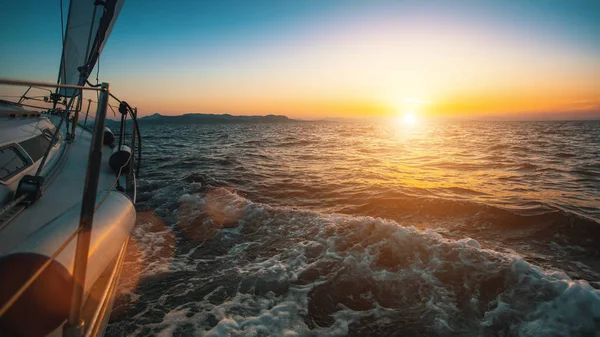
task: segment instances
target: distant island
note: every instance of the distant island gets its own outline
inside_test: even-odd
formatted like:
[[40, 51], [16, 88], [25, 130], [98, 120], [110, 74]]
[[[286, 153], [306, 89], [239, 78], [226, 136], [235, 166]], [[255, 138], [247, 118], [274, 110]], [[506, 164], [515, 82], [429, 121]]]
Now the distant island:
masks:
[[140, 124], [224, 124], [247, 123], [279, 123], [302, 122], [298, 120], [291, 119], [286, 116], [280, 115], [250, 116], [238, 116], [227, 114], [212, 114], [190, 113], [181, 115], [173, 116], [162, 115], [158, 113], [152, 115], [139, 118], [138, 120]]
[[[151, 115], [138, 118], [139, 124], [148, 125], [183, 124], [250, 124], [267, 123], [271, 124], [284, 123], [308, 123], [312, 122], [327, 123], [389, 123], [391, 117], [351, 118], [329, 117], [318, 119], [292, 119], [284, 115], [242, 115], [220, 114], [189, 113], [181, 115], [164, 115], [157, 113]], [[540, 118], [541, 115], [532, 114], [514, 115], [502, 118], [498, 116], [489, 116], [474, 118], [437, 118], [437, 120], [444, 121], [539, 121], [600, 120], [599, 115], [595, 114], [570, 115], [571, 119], [564, 114], [559, 114], [551, 115], [552, 118]], [[115, 119], [107, 119], [106, 123], [108, 127], [115, 128], [120, 124], [119, 120]], [[127, 124], [132, 123], [131, 119], [128, 119]]]

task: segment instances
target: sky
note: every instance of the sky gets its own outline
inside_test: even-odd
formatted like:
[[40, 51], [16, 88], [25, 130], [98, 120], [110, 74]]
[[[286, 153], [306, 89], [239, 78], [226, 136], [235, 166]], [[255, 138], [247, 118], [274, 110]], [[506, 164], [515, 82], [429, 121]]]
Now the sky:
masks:
[[[127, 0], [100, 59], [100, 81], [110, 82], [113, 93], [139, 108], [141, 114], [226, 113], [237, 115], [283, 114], [293, 118], [358, 117], [392, 116], [407, 113], [436, 117], [464, 117], [522, 119], [532, 115], [537, 119], [600, 117], [600, 1], [539, 0], [535, 1], [350, 1], [313, 0], [293, 1], [155, 1]], [[61, 46], [60, 0], [24, 0], [4, 3], [0, 17], [0, 77], [56, 81]], [[65, 14], [69, 2], [64, 0]]]

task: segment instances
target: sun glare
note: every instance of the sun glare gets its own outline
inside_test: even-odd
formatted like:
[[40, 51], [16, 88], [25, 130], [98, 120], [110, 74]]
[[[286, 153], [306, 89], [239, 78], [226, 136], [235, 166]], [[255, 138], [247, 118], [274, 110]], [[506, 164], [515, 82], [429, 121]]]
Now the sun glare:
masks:
[[408, 112], [402, 114], [397, 117], [397, 123], [399, 126], [406, 127], [412, 127], [416, 126], [419, 122], [419, 119], [417, 115], [413, 112]]
[[423, 106], [430, 102], [419, 99], [409, 98], [404, 98], [398, 106], [399, 113], [397, 119], [397, 125], [404, 127], [414, 127], [418, 125], [421, 121], [419, 115]]
[[402, 117], [402, 122], [404, 125], [411, 126], [415, 125], [417, 122], [417, 118], [415, 114], [413, 113], [405, 113]]

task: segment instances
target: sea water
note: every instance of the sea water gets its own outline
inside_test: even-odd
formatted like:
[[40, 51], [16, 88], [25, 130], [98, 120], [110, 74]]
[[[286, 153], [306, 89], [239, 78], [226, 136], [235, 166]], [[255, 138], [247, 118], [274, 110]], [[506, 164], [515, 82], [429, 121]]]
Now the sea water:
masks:
[[255, 124], [142, 126], [144, 145], [142, 169], [138, 182], [138, 221], [131, 240], [117, 300], [107, 336], [397, 336], [597, 336], [600, 329], [600, 127], [600, 122], [460, 122], [428, 123], [412, 126], [390, 124], [313, 122], [274, 124]]

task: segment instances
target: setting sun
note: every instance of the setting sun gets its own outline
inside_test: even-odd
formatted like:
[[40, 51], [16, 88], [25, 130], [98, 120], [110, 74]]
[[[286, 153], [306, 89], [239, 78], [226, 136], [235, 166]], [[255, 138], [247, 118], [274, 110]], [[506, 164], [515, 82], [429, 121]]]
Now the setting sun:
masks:
[[425, 105], [430, 102], [420, 99], [412, 98], [406, 98], [406, 96], [398, 106], [399, 112], [397, 119], [397, 123], [402, 126], [412, 127], [420, 122], [419, 114], [423, 114]]
[[404, 126], [413, 126], [417, 124], [418, 123], [418, 119], [415, 113], [413, 112], [409, 112], [401, 115], [398, 119], [399, 124], [403, 125]]

